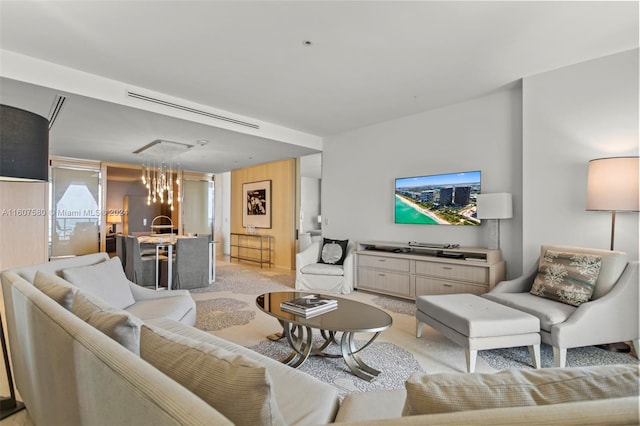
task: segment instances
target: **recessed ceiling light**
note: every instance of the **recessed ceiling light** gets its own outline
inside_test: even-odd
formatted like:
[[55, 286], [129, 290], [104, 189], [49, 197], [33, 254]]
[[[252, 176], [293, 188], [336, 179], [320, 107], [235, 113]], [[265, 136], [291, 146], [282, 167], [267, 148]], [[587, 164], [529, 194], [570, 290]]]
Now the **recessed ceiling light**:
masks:
[[313, 45], [313, 42], [310, 40], [305, 40], [302, 42], [303, 46], [307, 46], [308, 47]]
[[203, 140], [198, 140], [197, 143], [199, 146], [204, 146], [208, 144], [210, 142], [207, 140], [201, 139]]

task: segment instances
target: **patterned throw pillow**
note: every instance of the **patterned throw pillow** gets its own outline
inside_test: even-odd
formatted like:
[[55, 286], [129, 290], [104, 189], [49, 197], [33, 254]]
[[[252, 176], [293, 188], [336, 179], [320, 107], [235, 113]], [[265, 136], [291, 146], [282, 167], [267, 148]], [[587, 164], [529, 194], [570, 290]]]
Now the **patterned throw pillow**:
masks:
[[531, 288], [530, 293], [534, 295], [543, 297], [574, 306], [578, 306], [590, 300], [599, 274], [602, 262], [601, 256], [584, 253], [575, 253], [547, 250], [540, 260], [538, 273]]
[[338, 265], [343, 265], [347, 252], [348, 240], [337, 240], [324, 238], [321, 251], [320, 256], [318, 263], [322, 263]]

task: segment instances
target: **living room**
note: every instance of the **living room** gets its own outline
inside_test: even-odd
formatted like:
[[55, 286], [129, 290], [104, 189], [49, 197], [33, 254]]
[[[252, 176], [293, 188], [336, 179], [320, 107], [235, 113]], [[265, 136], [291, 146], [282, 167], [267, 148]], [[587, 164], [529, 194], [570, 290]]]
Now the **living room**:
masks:
[[[322, 115], [315, 131], [309, 124], [303, 133], [292, 119], [284, 126], [265, 126], [265, 135], [308, 153], [322, 151], [321, 211], [323, 236], [358, 241], [377, 240], [399, 242], [415, 241], [477, 247], [488, 247], [491, 238], [486, 227], [423, 226], [395, 224], [393, 216], [393, 179], [401, 177], [482, 170], [482, 193], [510, 193], [513, 197], [513, 218], [502, 220], [500, 245], [508, 279], [518, 277], [535, 263], [543, 243], [608, 249], [611, 238], [611, 213], [586, 210], [588, 164], [592, 158], [638, 156], [638, 6], [636, 2], [575, 2], [562, 6], [544, 2], [549, 11], [531, 16], [529, 31], [517, 31], [525, 18], [514, 19], [513, 28], [505, 24], [516, 36], [529, 40], [530, 51], [521, 51], [517, 42], [503, 42], [510, 37], [468, 32], [440, 40], [444, 51], [471, 45], [464, 54], [476, 53], [482, 60], [470, 56], [456, 60], [458, 78], [447, 80], [449, 97], [431, 105], [430, 96], [436, 97], [438, 87], [409, 89], [399, 83], [402, 76], [411, 81], [434, 80], [425, 67], [409, 70], [387, 83], [386, 98], [376, 91], [381, 103], [400, 102], [388, 93], [395, 92], [409, 105], [384, 113], [376, 110], [356, 128], [335, 123], [335, 129], [321, 126], [334, 115], [330, 110]], [[37, 59], [4, 46], [10, 35], [3, 24], [1, 78], [32, 84], [57, 83], [51, 88], [87, 95], [103, 90], [87, 87], [100, 72], [85, 70], [86, 85], [68, 79], [80, 75], [78, 70], [62, 70], [64, 58]], [[631, 260], [638, 260], [638, 212], [621, 212], [615, 219], [615, 249], [626, 252]], [[216, 185], [230, 185], [231, 170], [248, 170], [261, 164], [259, 154], [245, 152], [254, 157], [254, 164], [227, 164], [217, 170], [197, 170], [216, 174]], [[355, 120], [359, 110], [367, 110], [376, 101], [358, 92], [362, 99], [352, 111]], [[268, 108], [262, 111], [249, 109], [233, 111], [248, 117], [254, 114], [269, 122]], [[356, 68], [356, 85], [367, 86], [366, 68]], [[557, 56], [537, 64], [527, 58], [538, 58], [543, 50]], [[408, 56], [429, 56], [432, 52], [424, 48], [403, 53]], [[322, 48], [324, 39], [308, 37], [313, 43], [300, 48]], [[384, 45], [378, 32], [359, 30], [363, 34]], [[375, 52], [395, 58], [396, 45]], [[296, 108], [314, 110], [315, 96]], [[482, 91], [466, 87], [476, 79], [483, 82]], [[5, 251], [14, 248], [13, 241], [2, 240]], [[360, 9], [335, 12], [335, 17], [348, 12], [357, 16]], [[529, 66], [520, 68], [513, 65], [505, 71], [501, 65], [522, 63]], [[501, 51], [490, 49], [489, 43], [500, 41]], [[310, 60], [317, 68], [325, 52], [321, 50], [319, 59]], [[147, 72], [149, 89], [153, 89], [152, 72]], [[65, 75], [57, 80], [52, 72], [55, 68]], [[356, 100], [336, 100], [337, 107], [343, 105]], [[467, 72], [467, 59], [476, 67]], [[325, 73], [338, 73], [325, 64]], [[115, 98], [115, 94], [102, 94], [102, 99]], [[337, 95], [342, 87], [338, 86], [329, 95]], [[4, 16], [10, 7], [2, 5]], [[462, 1], [460, 8], [472, 6]], [[332, 16], [328, 10], [319, 16]], [[279, 90], [272, 90], [275, 99]]]

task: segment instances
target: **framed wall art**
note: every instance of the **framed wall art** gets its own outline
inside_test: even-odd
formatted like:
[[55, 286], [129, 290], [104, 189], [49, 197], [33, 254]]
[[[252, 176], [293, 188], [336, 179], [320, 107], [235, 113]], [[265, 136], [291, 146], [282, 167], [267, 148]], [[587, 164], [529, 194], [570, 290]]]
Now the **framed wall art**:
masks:
[[245, 205], [243, 212], [243, 227], [248, 229], [259, 228], [271, 228], [271, 180], [246, 183], [242, 184]]

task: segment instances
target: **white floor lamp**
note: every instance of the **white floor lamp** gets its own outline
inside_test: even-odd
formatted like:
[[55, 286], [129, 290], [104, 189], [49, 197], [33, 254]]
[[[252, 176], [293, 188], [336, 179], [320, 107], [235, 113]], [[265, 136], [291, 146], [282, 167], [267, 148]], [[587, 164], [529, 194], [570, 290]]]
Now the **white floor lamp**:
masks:
[[[615, 225], [616, 211], [640, 211], [639, 192], [639, 157], [614, 157], [590, 160], [588, 168], [586, 211], [611, 211], [611, 227], [610, 250], [614, 250]], [[627, 344], [621, 342], [599, 346], [604, 349], [616, 352], [629, 352], [630, 348]]]
[[486, 219], [490, 219], [490, 242], [488, 246], [489, 249], [500, 249], [500, 219], [508, 219], [513, 217], [512, 196], [510, 193], [494, 193], [490, 194], [479, 194], [477, 198], [476, 217], [481, 220]]

